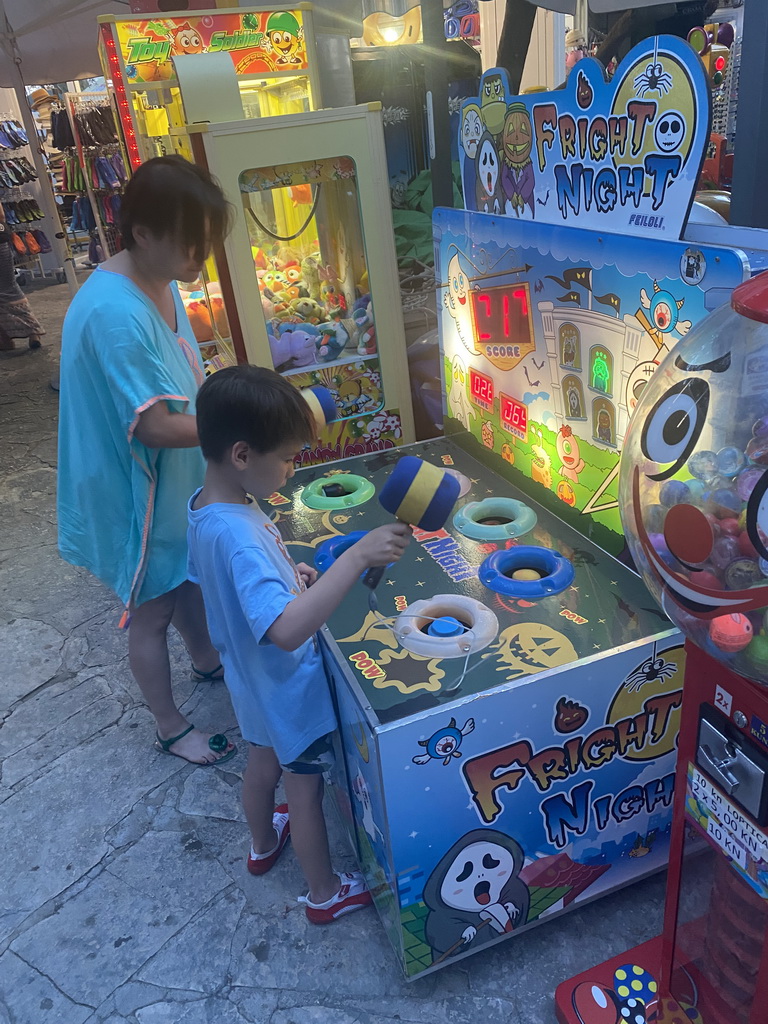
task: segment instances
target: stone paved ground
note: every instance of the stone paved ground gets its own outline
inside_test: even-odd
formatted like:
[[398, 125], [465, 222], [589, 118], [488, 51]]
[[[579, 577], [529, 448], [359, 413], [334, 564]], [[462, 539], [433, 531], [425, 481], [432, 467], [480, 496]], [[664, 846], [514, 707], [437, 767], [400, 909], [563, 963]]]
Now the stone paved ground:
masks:
[[[373, 910], [363, 911], [324, 929], [312, 928], [294, 899], [303, 886], [290, 851], [270, 875], [258, 880], [245, 873], [246, 834], [238, 799], [242, 757], [220, 769], [196, 769], [152, 751], [150, 717], [140, 703], [127, 666], [125, 641], [116, 628], [119, 610], [113, 597], [86, 573], [60, 562], [56, 549], [55, 504], [57, 396], [48, 388], [68, 293], [65, 285], [31, 292], [33, 307], [49, 331], [44, 351], [0, 354], [0, 817], [3, 840], [0, 862], [0, 1024], [176, 1024], [392, 1024], [395, 1020], [423, 1024], [554, 1024], [552, 993], [561, 980], [659, 931], [663, 880], [654, 878], [420, 981], [405, 983]], [[196, 724], [236, 731], [225, 688], [190, 684], [183, 648], [173, 647], [174, 686]], [[340, 832], [333, 826], [338, 865], [350, 863]]]

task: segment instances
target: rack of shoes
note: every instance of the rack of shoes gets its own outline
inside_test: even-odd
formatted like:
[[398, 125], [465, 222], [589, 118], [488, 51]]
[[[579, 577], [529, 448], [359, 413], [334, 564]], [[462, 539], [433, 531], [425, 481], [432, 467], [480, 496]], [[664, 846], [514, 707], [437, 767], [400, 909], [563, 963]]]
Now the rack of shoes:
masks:
[[92, 236], [95, 229], [98, 240], [98, 251], [106, 258], [122, 248], [118, 227], [120, 206], [120, 195], [128, 177], [117, 136], [114, 118], [106, 93], [67, 93], [65, 97], [68, 132], [62, 118], [52, 118], [53, 141], [63, 149], [62, 191], [72, 197], [72, 214], [69, 229], [76, 238], [78, 233]]

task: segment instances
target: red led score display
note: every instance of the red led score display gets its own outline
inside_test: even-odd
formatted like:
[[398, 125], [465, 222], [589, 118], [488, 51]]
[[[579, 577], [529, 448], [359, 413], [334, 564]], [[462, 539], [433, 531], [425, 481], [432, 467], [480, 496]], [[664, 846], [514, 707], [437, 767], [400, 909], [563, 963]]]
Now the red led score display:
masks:
[[526, 282], [516, 282], [483, 289], [473, 288], [470, 292], [472, 320], [475, 347], [495, 365], [502, 369], [511, 369], [535, 347], [530, 298], [530, 285]]
[[489, 411], [493, 410], [495, 391], [493, 379], [482, 373], [470, 367], [469, 373], [470, 379], [470, 397], [472, 402], [484, 409]]
[[527, 441], [527, 406], [516, 399], [500, 392], [500, 417], [502, 428], [524, 441]]

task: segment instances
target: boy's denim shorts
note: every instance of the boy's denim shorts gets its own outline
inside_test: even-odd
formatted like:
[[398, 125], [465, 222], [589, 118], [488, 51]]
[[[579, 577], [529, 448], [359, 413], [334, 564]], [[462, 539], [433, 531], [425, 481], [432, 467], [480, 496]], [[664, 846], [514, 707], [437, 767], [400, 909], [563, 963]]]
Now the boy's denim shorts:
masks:
[[[322, 774], [332, 769], [335, 763], [335, 757], [333, 745], [333, 732], [317, 739], [295, 760], [287, 764], [281, 763], [280, 767], [286, 772], [305, 775], [312, 774]], [[251, 743], [251, 746], [259, 747], [264, 745]]]

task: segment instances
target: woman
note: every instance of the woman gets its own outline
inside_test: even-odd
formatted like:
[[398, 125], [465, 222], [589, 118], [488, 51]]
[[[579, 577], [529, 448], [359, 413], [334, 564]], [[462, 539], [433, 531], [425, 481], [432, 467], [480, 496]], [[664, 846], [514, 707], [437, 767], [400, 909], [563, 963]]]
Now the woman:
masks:
[[16, 282], [10, 231], [7, 226], [5, 214], [2, 204], [0, 204], [0, 351], [12, 351], [15, 347], [14, 339], [27, 338], [30, 350], [40, 348], [41, 344], [40, 338], [44, 331], [39, 322], [32, 312], [27, 299]]
[[220, 187], [205, 171], [176, 156], [154, 158], [138, 168], [126, 187], [121, 209], [121, 231], [125, 248], [100, 266], [77, 293], [65, 318], [62, 339], [58, 496], [59, 550], [65, 560], [87, 568], [119, 596], [127, 608], [121, 624], [129, 627], [128, 646], [130, 668], [156, 721], [156, 748], [194, 763], [206, 765], [226, 762], [236, 751], [222, 734], [210, 736], [194, 728], [175, 705], [171, 687], [167, 629], [173, 623], [191, 654], [193, 678], [212, 681], [223, 677], [219, 657], [210, 642], [199, 588], [187, 580], [186, 501], [203, 482], [204, 466], [196, 432], [195, 395], [204, 378], [197, 347], [175, 282], [196, 280], [212, 245], [221, 241], [228, 227], [229, 209]]

